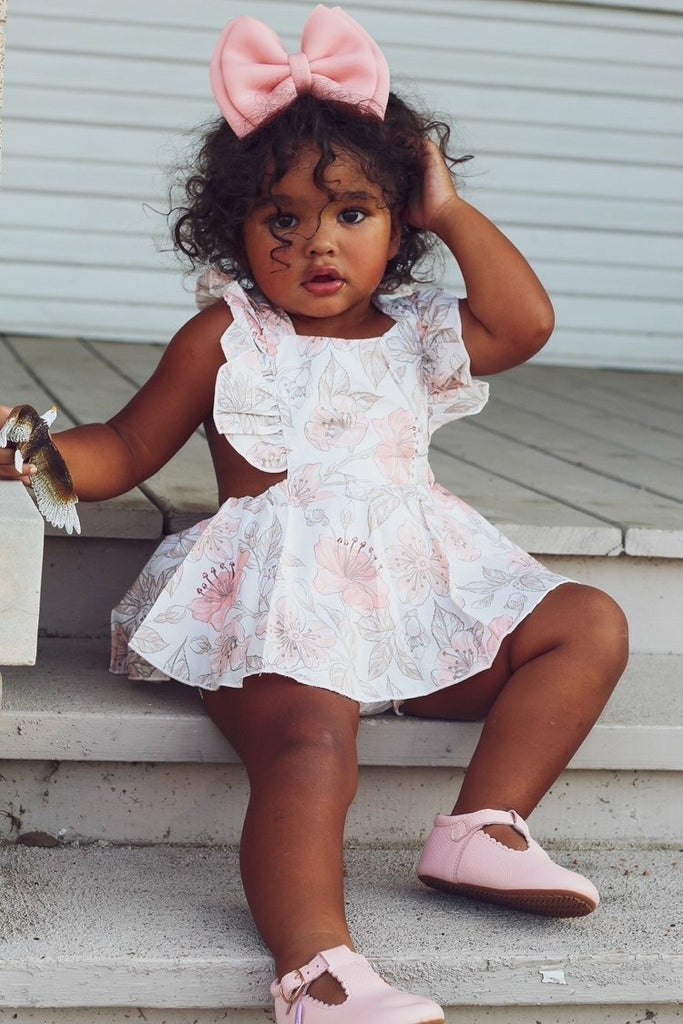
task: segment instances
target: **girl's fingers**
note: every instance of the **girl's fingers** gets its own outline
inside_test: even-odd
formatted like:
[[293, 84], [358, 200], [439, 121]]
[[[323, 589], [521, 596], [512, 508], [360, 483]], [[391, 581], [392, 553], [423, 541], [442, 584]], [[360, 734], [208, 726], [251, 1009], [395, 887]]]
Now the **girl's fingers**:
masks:
[[36, 474], [36, 467], [28, 463], [25, 464], [21, 474], [17, 473], [14, 463], [14, 448], [2, 448], [0, 451], [0, 480], [21, 480], [24, 484], [29, 485], [32, 477]]

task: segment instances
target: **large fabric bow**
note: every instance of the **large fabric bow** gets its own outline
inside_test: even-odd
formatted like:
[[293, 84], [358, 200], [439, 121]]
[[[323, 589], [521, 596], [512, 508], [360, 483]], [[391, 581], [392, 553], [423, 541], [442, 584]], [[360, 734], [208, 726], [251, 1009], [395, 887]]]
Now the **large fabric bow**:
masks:
[[220, 38], [211, 62], [210, 79], [213, 92], [223, 115], [239, 137], [247, 135], [279, 111], [290, 105], [298, 95], [309, 92], [321, 98], [341, 100], [360, 104], [382, 119], [387, 105], [390, 77], [386, 59], [372, 37], [350, 16], [339, 7], [329, 8], [318, 4], [309, 17], [302, 35], [302, 52], [290, 56], [275, 32], [262, 22], [249, 16], [241, 16], [228, 23]]

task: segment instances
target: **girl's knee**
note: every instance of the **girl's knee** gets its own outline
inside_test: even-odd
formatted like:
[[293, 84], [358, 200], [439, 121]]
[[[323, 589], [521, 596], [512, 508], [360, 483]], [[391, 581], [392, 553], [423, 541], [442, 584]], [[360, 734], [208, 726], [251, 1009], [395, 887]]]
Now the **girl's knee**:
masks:
[[346, 720], [338, 721], [333, 717], [317, 714], [313, 710], [308, 715], [285, 717], [280, 722], [276, 732], [265, 738], [258, 756], [252, 764], [251, 779], [257, 774], [262, 777], [277, 773], [282, 777], [298, 777], [308, 786], [333, 788], [337, 797], [351, 802], [356, 792], [358, 776], [355, 730]]
[[599, 589], [585, 585], [575, 585], [574, 612], [574, 639], [581, 641], [592, 658], [603, 657], [619, 676], [626, 666], [629, 653], [629, 633], [628, 624], [624, 611], [611, 596]]

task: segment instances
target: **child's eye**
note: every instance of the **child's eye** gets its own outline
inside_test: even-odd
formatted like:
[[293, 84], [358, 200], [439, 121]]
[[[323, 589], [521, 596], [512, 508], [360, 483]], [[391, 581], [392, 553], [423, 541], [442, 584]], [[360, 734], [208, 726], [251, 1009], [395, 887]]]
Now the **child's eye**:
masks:
[[268, 223], [271, 230], [278, 231], [286, 231], [293, 230], [298, 224], [298, 219], [293, 215], [281, 213], [269, 218]]
[[339, 218], [342, 223], [349, 224], [357, 224], [363, 221], [367, 215], [364, 210], [355, 208], [351, 209], [347, 209], [340, 213]]

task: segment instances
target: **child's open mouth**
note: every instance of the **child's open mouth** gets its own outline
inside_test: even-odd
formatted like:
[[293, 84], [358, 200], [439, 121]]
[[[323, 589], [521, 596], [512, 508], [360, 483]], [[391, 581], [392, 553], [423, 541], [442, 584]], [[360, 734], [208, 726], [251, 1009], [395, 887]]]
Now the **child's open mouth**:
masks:
[[344, 285], [344, 281], [336, 270], [332, 268], [322, 268], [309, 275], [303, 284], [304, 289], [311, 294], [317, 296], [326, 296], [336, 294]]

